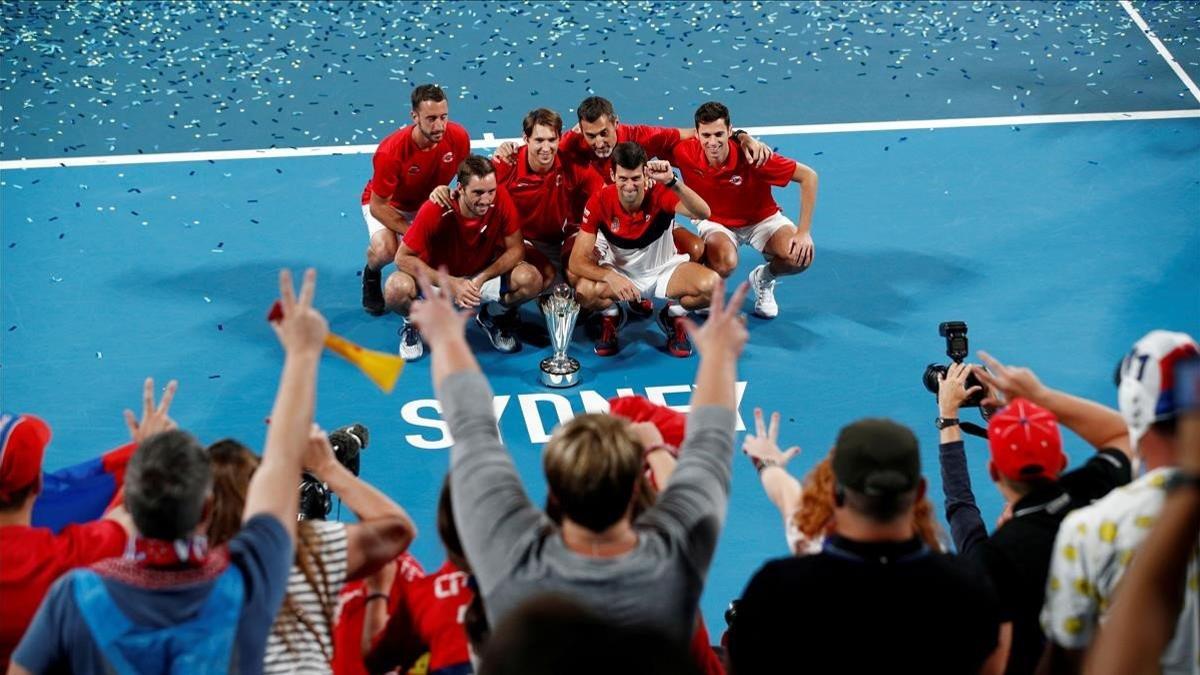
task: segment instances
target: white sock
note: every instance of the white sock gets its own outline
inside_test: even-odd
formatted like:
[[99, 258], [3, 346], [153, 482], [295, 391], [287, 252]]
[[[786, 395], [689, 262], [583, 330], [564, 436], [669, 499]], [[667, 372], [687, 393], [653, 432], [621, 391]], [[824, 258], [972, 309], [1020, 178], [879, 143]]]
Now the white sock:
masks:
[[685, 316], [688, 314], [688, 310], [678, 303], [669, 303], [667, 311], [668, 316], [675, 317]]
[[611, 316], [615, 317], [619, 315], [619, 309], [618, 305], [614, 303], [600, 312], [604, 316]]
[[764, 282], [768, 282], [775, 281], [776, 277], [771, 271], [769, 263], [765, 263], [761, 265], [762, 271], [760, 274], [760, 279]]

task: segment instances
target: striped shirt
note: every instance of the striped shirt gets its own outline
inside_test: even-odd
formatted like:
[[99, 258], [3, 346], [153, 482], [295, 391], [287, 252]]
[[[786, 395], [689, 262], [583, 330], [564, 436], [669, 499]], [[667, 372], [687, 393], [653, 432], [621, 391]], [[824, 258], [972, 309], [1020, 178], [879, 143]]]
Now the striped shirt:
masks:
[[303, 521], [296, 537], [306, 536], [309, 543], [309, 566], [316, 586], [307, 580], [301, 567], [294, 562], [290, 571], [286, 598], [270, 634], [264, 658], [264, 673], [330, 673], [332, 652], [331, 629], [323, 607], [336, 607], [338, 593], [346, 580], [348, 543], [345, 524], [338, 522], [316, 521]]

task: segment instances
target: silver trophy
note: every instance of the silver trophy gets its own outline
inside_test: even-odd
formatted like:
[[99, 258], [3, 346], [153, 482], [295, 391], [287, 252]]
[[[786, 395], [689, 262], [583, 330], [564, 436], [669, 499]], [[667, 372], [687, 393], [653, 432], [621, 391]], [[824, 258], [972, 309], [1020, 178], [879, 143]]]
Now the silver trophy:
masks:
[[563, 282], [555, 286], [550, 293], [542, 298], [539, 304], [545, 320], [553, 351], [553, 355], [540, 362], [541, 382], [548, 387], [559, 388], [571, 387], [579, 383], [580, 362], [566, 354], [580, 309], [572, 288]]

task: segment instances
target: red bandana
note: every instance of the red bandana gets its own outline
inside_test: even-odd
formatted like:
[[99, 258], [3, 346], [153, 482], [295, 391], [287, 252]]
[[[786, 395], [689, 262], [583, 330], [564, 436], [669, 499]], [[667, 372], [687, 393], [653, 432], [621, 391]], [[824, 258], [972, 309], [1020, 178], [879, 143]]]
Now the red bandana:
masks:
[[126, 556], [134, 561], [139, 567], [155, 569], [190, 568], [200, 568], [206, 564], [208, 556], [208, 547], [207, 538], [202, 534], [187, 539], [169, 540], [154, 539], [138, 536], [132, 541], [132, 550], [127, 551]]

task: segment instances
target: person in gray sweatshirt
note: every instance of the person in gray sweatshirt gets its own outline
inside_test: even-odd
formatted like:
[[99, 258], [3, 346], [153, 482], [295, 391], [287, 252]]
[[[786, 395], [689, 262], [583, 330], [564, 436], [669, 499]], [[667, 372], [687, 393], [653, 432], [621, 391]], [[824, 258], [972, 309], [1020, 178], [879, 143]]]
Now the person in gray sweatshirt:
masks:
[[456, 311], [447, 296], [436, 294], [428, 278], [420, 280], [425, 299], [414, 304], [411, 315], [432, 353], [431, 376], [454, 442], [451, 452], [453, 510], [465, 553], [475, 573], [489, 623], [494, 626], [525, 601], [550, 592], [569, 597], [616, 625], [655, 629], [682, 643], [691, 636], [701, 591], [725, 517], [729, 491], [736, 408], [735, 385], [738, 359], [749, 336], [740, 310], [748, 289], [743, 283], [725, 304], [723, 285], [716, 290], [708, 319], [703, 325], [685, 324], [700, 356], [685, 437], [677, 467], [655, 504], [633, 519], [631, 509], [645, 454], [661, 448], [642, 441], [625, 419], [584, 414], [556, 428], [544, 451], [544, 468], [551, 496], [562, 511], [562, 525], [557, 525], [527, 496], [511, 457], [499, 437], [492, 392], [463, 335], [467, 315]]

